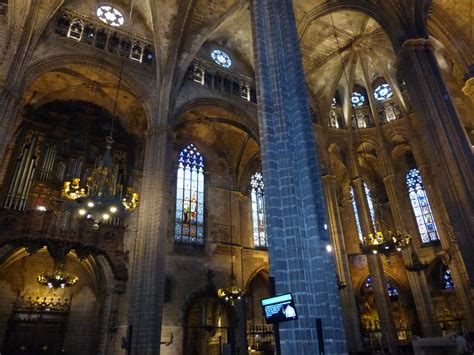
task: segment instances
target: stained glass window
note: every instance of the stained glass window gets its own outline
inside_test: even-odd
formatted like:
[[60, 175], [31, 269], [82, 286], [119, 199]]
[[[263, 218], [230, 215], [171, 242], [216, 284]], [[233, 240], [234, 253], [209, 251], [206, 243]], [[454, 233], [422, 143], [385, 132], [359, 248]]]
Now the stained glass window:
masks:
[[225, 52], [221, 50], [217, 49], [216, 49], [211, 52], [211, 56], [215, 63], [221, 66], [226, 69], [230, 68], [232, 64], [232, 61], [229, 55]]
[[[386, 283], [386, 287], [389, 298], [390, 297], [394, 298], [399, 296], [400, 294], [397, 288], [395, 287], [387, 280]], [[372, 290], [373, 286], [372, 278], [369, 275], [366, 280], [364, 284], [364, 287], [367, 289]]]
[[383, 101], [393, 96], [393, 93], [389, 85], [390, 84], [384, 83], [375, 88], [374, 93], [375, 99], [378, 101]]
[[333, 97], [332, 100], [331, 104], [332, 106], [336, 106], [337, 102], [336, 97]]
[[355, 198], [353, 187], [351, 185], [350, 189], [350, 193], [352, 201], [352, 205], [353, 207], [356, 224], [358, 233], [359, 239], [361, 242], [364, 242], [363, 235], [360, 222], [359, 215]]
[[252, 212], [253, 229], [254, 243], [255, 247], [267, 247], [267, 239], [265, 231], [265, 214], [264, 191], [264, 187], [263, 178], [261, 173], [257, 172], [252, 176], [251, 181], [251, 190]]
[[353, 92], [351, 98], [352, 106], [355, 107], [359, 107], [365, 104], [365, 96], [362, 94], [358, 92]]
[[443, 289], [448, 290], [454, 289], [455, 287], [452, 277], [451, 272], [451, 270], [446, 266], [443, 267], [442, 281], [442, 285]]
[[123, 25], [124, 23], [124, 17], [122, 13], [117, 9], [109, 5], [102, 5], [97, 8], [96, 14], [102, 22], [106, 23], [111, 26], [115, 27], [119, 27]]
[[185, 243], [199, 245], [204, 245], [204, 159], [194, 144], [189, 144], [179, 153], [177, 176], [176, 211], [175, 242], [180, 243]]
[[374, 205], [372, 199], [371, 191], [370, 190], [367, 184], [364, 181], [364, 189], [367, 201], [367, 203], [371, 220], [374, 231], [376, 233], [378, 232], [376, 220]]
[[406, 176], [406, 181], [409, 195], [421, 238], [423, 243], [427, 243], [439, 240], [438, 234], [428, 198], [425, 191], [421, 175], [418, 169], [415, 168], [410, 170]]

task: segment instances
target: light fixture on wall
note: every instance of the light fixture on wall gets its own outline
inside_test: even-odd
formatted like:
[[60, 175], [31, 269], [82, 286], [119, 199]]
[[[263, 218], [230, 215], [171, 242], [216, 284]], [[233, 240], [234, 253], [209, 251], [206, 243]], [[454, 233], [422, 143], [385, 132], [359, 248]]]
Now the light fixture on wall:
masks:
[[[235, 305], [236, 302], [242, 300], [246, 295], [245, 290], [238, 286], [236, 278], [234, 271], [233, 262], [233, 243], [232, 220], [232, 199], [233, 179], [231, 180], [232, 185], [229, 194], [229, 220], [230, 232], [231, 266], [230, 280], [228, 286], [218, 289], [217, 293], [219, 297], [230, 303], [231, 305]], [[231, 171], [231, 175], [233, 174]]]
[[68, 202], [74, 201], [74, 204], [69, 204], [77, 213], [78, 216], [93, 220], [93, 228], [98, 230], [100, 222], [106, 222], [126, 213], [135, 210], [138, 206], [139, 198], [138, 194], [131, 187], [127, 187], [125, 195], [118, 187], [118, 173], [114, 166], [111, 152], [112, 144], [114, 143], [113, 134], [114, 123], [118, 102], [118, 98], [122, 80], [123, 68], [123, 62], [122, 62], [112, 116], [110, 133], [106, 138], [106, 149], [98, 166], [92, 170], [91, 176], [87, 177], [84, 184], [78, 176], [64, 182], [61, 197]]

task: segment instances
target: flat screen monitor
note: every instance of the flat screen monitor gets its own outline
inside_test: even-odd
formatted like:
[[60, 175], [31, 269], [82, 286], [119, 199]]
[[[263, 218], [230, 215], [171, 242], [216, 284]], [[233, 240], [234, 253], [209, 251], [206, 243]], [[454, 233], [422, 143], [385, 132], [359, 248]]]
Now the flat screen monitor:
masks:
[[294, 320], [298, 319], [296, 308], [291, 293], [287, 293], [269, 298], [263, 299], [261, 301], [266, 321], [268, 324]]

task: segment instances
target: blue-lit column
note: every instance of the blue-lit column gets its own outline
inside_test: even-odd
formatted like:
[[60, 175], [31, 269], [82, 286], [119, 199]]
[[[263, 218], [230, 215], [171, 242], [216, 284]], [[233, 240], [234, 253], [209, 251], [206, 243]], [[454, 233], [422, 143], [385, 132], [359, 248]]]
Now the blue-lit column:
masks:
[[292, 4], [291, 0], [253, 0], [252, 7], [253, 37], [257, 80], [260, 139], [264, 175], [267, 230], [269, 241], [270, 272], [275, 277], [276, 293], [292, 292], [296, 300], [299, 320], [280, 324], [280, 339], [282, 354], [319, 354], [316, 326], [317, 318], [321, 318], [323, 327], [325, 354], [342, 354], [346, 352], [346, 344], [333, 256], [325, 250], [330, 241], [328, 233], [324, 228], [326, 221], [323, 193], [310, 112]]

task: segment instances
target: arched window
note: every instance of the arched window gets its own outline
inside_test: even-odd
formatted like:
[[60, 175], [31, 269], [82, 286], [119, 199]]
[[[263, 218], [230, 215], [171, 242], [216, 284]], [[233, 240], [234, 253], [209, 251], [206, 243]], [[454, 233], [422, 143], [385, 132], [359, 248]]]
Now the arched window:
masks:
[[330, 127], [335, 128], [339, 128], [338, 116], [336, 112], [334, 110], [330, 110], [329, 113], [329, 123]]
[[78, 41], [81, 41], [84, 27], [84, 25], [82, 21], [78, 19], [76, 19], [71, 22], [67, 36]]
[[374, 91], [374, 96], [377, 101], [384, 101], [389, 98], [393, 96], [393, 94], [392, 90], [389, 85], [390, 84], [384, 83], [376, 87]]
[[369, 211], [369, 213], [374, 231], [376, 233], [378, 232], [376, 220], [375, 211], [373, 202], [371, 192], [367, 184], [364, 181], [364, 190], [366, 198]]
[[353, 209], [356, 223], [359, 239], [362, 243], [364, 240], [360, 222], [359, 215], [355, 198], [353, 187], [351, 185], [350, 190], [350, 194], [351, 196]]
[[353, 107], [359, 107], [363, 105], [364, 105], [366, 100], [364, 95], [362, 93], [355, 91], [357, 92], [353, 92], [351, 96], [351, 102]]
[[[370, 216], [373, 229], [376, 234], [378, 232], [376, 221], [375, 211], [372, 199], [370, 190], [367, 184], [364, 182], [363, 187], [364, 185], [364, 191]], [[362, 242], [364, 242], [364, 239], [359, 216], [359, 212], [356, 204], [354, 191], [351, 185], [350, 192], [352, 203], [356, 223], [359, 239]]]
[[257, 172], [252, 176], [251, 181], [251, 191], [252, 213], [253, 230], [254, 242], [255, 247], [267, 247], [267, 239], [265, 231], [265, 214], [264, 191], [264, 187], [263, 178], [261, 173]]
[[418, 169], [415, 168], [410, 170], [406, 176], [406, 182], [409, 195], [421, 238], [423, 243], [427, 243], [439, 240], [438, 234], [428, 198], [425, 191], [421, 175]]
[[452, 278], [451, 271], [446, 265], [444, 265], [442, 271], [442, 288], [445, 290], [451, 290], [455, 288], [454, 282]]
[[201, 154], [193, 144], [189, 144], [179, 154], [177, 174], [176, 211], [175, 242], [179, 243], [185, 243], [199, 245], [204, 245], [204, 161]]
[[[387, 280], [386, 282], [386, 286], [387, 292], [389, 297], [394, 298], [398, 297], [400, 294], [397, 288], [394, 286]], [[371, 277], [369, 275], [366, 280], [364, 284], [364, 287], [369, 290], [372, 290], [373, 286], [373, 282]]]

